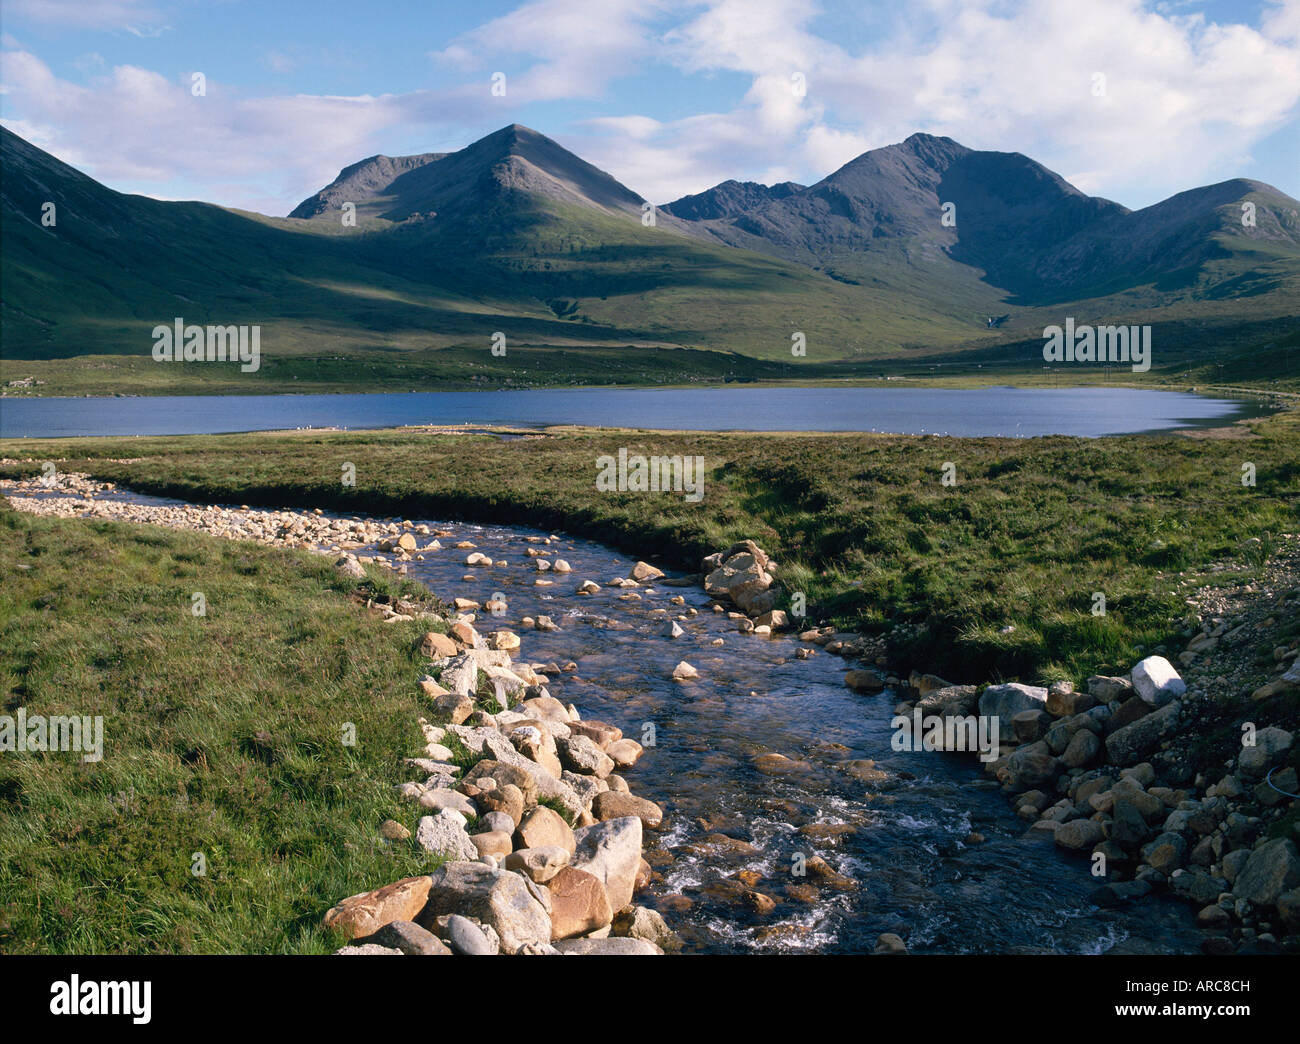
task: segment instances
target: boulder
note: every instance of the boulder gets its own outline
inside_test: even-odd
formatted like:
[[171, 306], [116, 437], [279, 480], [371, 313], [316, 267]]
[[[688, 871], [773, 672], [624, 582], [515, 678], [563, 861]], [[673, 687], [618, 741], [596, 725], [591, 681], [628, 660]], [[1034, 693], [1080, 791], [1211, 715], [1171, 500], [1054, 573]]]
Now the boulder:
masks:
[[334, 951], [334, 955], [404, 955], [403, 951], [395, 947], [388, 947], [373, 943], [367, 943], [359, 945], [348, 945]]
[[578, 773], [603, 778], [609, 775], [615, 767], [612, 759], [589, 737], [581, 734], [574, 734], [567, 738], [558, 740], [556, 744], [560, 759], [564, 767]]
[[997, 779], [1011, 790], [1024, 790], [1053, 783], [1060, 771], [1060, 762], [1049, 754], [1038, 753], [1028, 750], [1018, 750], [1007, 756], [997, 772]]
[[1068, 768], [1082, 768], [1092, 763], [1097, 757], [1101, 750], [1101, 742], [1097, 735], [1086, 729], [1081, 729], [1074, 734], [1060, 758]]
[[[464, 776], [463, 784], [478, 784], [485, 779], [493, 779], [498, 788], [510, 785], [517, 787], [523, 796], [525, 809], [535, 805], [539, 795], [535, 780], [527, 771], [515, 763], [494, 760], [488, 757], [476, 763]], [[502, 737], [502, 745], [514, 751]]]
[[680, 946], [680, 942], [664, 920], [661, 914], [654, 910], [643, 906], [630, 906], [621, 911], [615, 916], [612, 927], [612, 935], [642, 940], [664, 948], [676, 948]]
[[1163, 832], [1141, 849], [1142, 858], [1156, 870], [1167, 875], [1183, 866], [1187, 852], [1187, 843], [1180, 833]]
[[712, 596], [729, 599], [748, 615], [755, 616], [774, 609], [777, 593], [773, 587], [773, 577], [766, 571], [767, 558], [756, 546], [753, 551], [746, 549], [725, 556], [722, 564], [708, 574], [705, 579], [705, 590]]
[[504, 831], [484, 831], [471, 835], [471, 839], [480, 857], [490, 855], [504, 858], [513, 852], [513, 847], [511, 833]]
[[434, 719], [456, 725], [462, 724], [474, 711], [474, 703], [468, 696], [454, 692], [444, 692], [435, 696], [433, 700]]
[[1059, 846], [1072, 850], [1090, 850], [1104, 838], [1104, 832], [1101, 823], [1091, 819], [1076, 819], [1060, 825], [1055, 832], [1055, 841]]
[[465, 829], [466, 817], [452, 809], [442, 809], [435, 815], [422, 817], [417, 824], [415, 835], [416, 842], [429, 852], [454, 859], [473, 860], [479, 858], [479, 852]]
[[844, 678], [845, 685], [857, 692], [875, 693], [882, 691], [885, 687], [885, 680], [874, 671], [865, 669], [854, 669], [847, 672]]
[[548, 730], [541, 726], [530, 724], [511, 727], [508, 732], [508, 737], [519, 753], [540, 766], [553, 776], [559, 778], [563, 770], [555, 739]]
[[1088, 711], [1099, 703], [1097, 697], [1088, 692], [1077, 692], [1070, 685], [1058, 684], [1049, 688], [1046, 704], [1046, 710], [1055, 717], [1066, 718]]
[[551, 808], [539, 805], [526, 815], [521, 822], [515, 834], [516, 847], [522, 849], [545, 848], [552, 846], [560, 847], [573, 854], [576, 844], [574, 832], [565, 820]]
[[370, 941], [378, 945], [399, 950], [405, 955], [450, 955], [452, 951], [432, 932], [409, 920], [401, 920], [387, 923]]
[[1106, 738], [1105, 745], [1109, 760], [1116, 765], [1125, 766], [1136, 764], [1157, 747], [1159, 743], [1175, 734], [1179, 726], [1181, 704], [1175, 699], [1132, 723], [1117, 729]]
[[1150, 831], [1145, 817], [1134, 799], [1137, 795], [1117, 789], [1113, 803], [1110, 836], [1112, 840], [1125, 847], [1131, 849], [1143, 843], [1149, 835]]
[[1134, 695], [1122, 702], [1105, 724], [1106, 732], [1112, 732], [1131, 724], [1148, 715], [1152, 712], [1152, 708], [1138, 696]]
[[1159, 708], [1167, 704], [1172, 700], [1181, 698], [1186, 691], [1186, 685], [1170, 662], [1162, 656], [1148, 656], [1133, 667], [1131, 674], [1133, 688], [1144, 702], [1153, 707]]
[[[473, 798], [482, 815], [499, 817], [495, 829], [506, 829], [505, 824], [500, 822], [501, 818], [509, 822], [508, 828], [511, 833], [524, 816], [526, 805], [523, 793], [518, 786], [509, 783], [481, 791]], [[480, 781], [484, 786], [486, 781]]]
[[394, 921], [411, 921], [425, 906], [431, 882], [427, 875], [403, 879], [373, 891], [360, 893], [343, 900], [325, 914], [324, 925], [339, 929], [349, 940], [372, 935], [385, 925]]
[[637, 816], [645, 828], [656, 829], [662, 824], [663, 814], [661, 807], [648, 800], [628, 793], [623, 793], [610, 790], [596, 795], [592, 805], [592, 813], [598, 821], [606, 821], [629, 816]]
[[485, 934], [481, 928], [468, 918], [457, 914], [446, 916], [444, 930], [453, 951], [460, 955], [497, 955], [498, 946]]
[[638, 561], [633, 568], [631, 574], [632, 578], [643, 583], [664, 577], [663, 571], [643, 561]]
[[506, 857], [504, 865], [506, 869], [518, 872], [539, 884], [547, 883], [560, 869], [568, 865], [572, 852], [562, 845], [546, 845], [533, 848], [517, 849]]
[[574, 831], [575, 851], [571, 864], [574, 868], [585, 870], [597, 877], [605, 886], [613, 910], [616, 914], [631, 902], [641, 859], [642, 821], [634, 815], [597, 823]]
[[607, 751], [609, 746], [622, 738], [622, 731], [616, 726], [596, 720], [570, 722], [570, 731], [585, 736], [593, 742], [603, 751]]
[[366, 573], [362, 565], [353, 557], [345, 555], [336, 560], [335, 567], [339, 573], [350, 578], [362, 580], [366, 579]]
[[452, 693], [471, 698], [476, 691], [479, 666], [478, 661], [471, 653], [465, 652], [451, 658], [443, 667], [439, 680], [442, 685]]
[[563, 775], [564, 782], [573, 789], [578, 796], [584, 810], [589, 810], [597, 794], [602, 791], [602, 781], [594, 777], [566, 771]]
[[1244, 746], [1238, 756], [1238, 767], [1242, 775], [1249, 779], [1258, 779], [1266, 775], [1269, 769], [1281, 763], [1293, 746], [1294, 737], [1292, 733], [1279, 727], [1270, 726], [1256, 731], [1254, 746]]
[[456, 642], [449, 636], [431, 631], [423, 636], [418, 647], [419, 655], [430, 659], [449, 658], [457, 656], [459, 651]]
[[997, 717], [1000, 738], [1003, 743], [1015, 743], [1016, 738], [1013, 720], [1016, 715], [1028, 710], [1046, 710], [1047, 689], [1018, 683], [1008, 683], [988, 686], [979, 697], [978, 703], [979, 715], [988, 718]]
[[615, 741], [608, 746], [605, 751], [613, 761], [616, 767], [621, 769], [632, 767], [640, 758], [644, 752], [641, 744], [632, 739], [624, 738]]
[[[506, 812], [502, 811], [486, 811], [479, 817], [477, 826], [482, 831], [501, 831], [512, 835], [517, 825], [517, 821]], [[522, 816], [522, 804], [521, 806], [521, 818]]]
[[553, 722], [565, 725], [570, 725], [570, 717], [562, 702], [548, 695], [537, 695], [525, 700], [517, 709], [533, 718], [546, 722]]
[[436, 812], [448, 808], [455, 810], [465, 816], [477, 816], [478, 811], [473, 802], [463, 794], [445, 787], [434, 787], [424, 791], [420, 796], [419, 803], [422, 807]]
[[1109, 703], [1117, 699], [1121, 700], [1127, 697], [1132, 690], [1132, 686], [1128, 678], [1097, 675], [1087, 679], [1086, 686], [1087, 692], [1102, 703]]
[[1052, 715], [1046, 711], [1036, 709], [1019, 712], [1011, 721], [1017, 742], [1022, 743], [1032, 743], [1044, 737], [1053, 720]]
[[528, 943], [549, 943], [551, 936], [550, 919], [544, 906], [530, 891], [529, 883], [521, 875], [476, 862], [457, 862], [444, 863], [431, 874], [428, 903], [416, 921], [429, 929], [439, 915], [456, 914], [473, 918], [494, 930], [500, 941], [501, 951], [511, 955]]
[[1275, 906], [1282, 894], [1300, 885], [1300, 861], [1295, 844], [1288, 838], [1278, 838], [1262, 845], [1252, 851], [1243, 868], [1237, 873], [1233, 886], [1233, 895], [1240, 899], [1245, 899], [1259, 906]]
[[613, 917], [610, 901], [602, 881], [589, 872], [567, 866], [560, 869], [544, 886], [550, 891], [552, 939], [557, 940], [585, 934], [610, 924]]
[[[584, 810], [584, 806], [572, 788], [555, 777], [541, 766], [520, 754], [503, 734], [494, 728], [471, 728], [464, 726], [457, 726], [451, 729], [472, 752], [478, 754], [490, 753], [495, 762], [522, 769], [532, 780], [532, 792], [536, 794], [527, 804], [544, 799], [554, 801], [575, 818]], [[467, 775], [467, 779], [483, 766], [481, 761]], [[527, 799], [530, 791], [521, 785]], [[496, 775], [494, 770], [485, 774]]]
[[1226, 882], [1210, 875], [1202, 870], [1181, 870], [1175, 872], [1170, 879], [1170, 889], [1177, 895], [1200, 907], [1213, 902], [1227, 889]]
[[935, 688], [926, 693], [914, 705], [921, 710], [923, 715], [936, 714], [945, 717], [962, 717], [975, 713], [978, 700], [978, 687], [973, 685], [957, 685]]

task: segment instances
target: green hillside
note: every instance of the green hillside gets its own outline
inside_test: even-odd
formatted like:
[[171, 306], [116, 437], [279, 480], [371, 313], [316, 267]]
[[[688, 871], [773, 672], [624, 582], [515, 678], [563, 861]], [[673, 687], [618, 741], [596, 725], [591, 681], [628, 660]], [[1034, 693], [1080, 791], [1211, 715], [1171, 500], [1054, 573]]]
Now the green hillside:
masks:
[[[662, 208], [652, 228], [642, 223], [642, 198], [540, 134], [512, 124], [456, 153], [362, 160], [283, 219], [193, 202], [164, 202], [114, 192], [1, 128], [0, 244], [1, 381], [40, 379], [23, 394], [314, 389], [355, 386], [440, 387], [448, 384], [661, 383], [735, 379], [844, 379], [934, 358], [1010, 358], [1030, 368], [1042, 328], [1072, 314], [1078, 321], [1152, 323], [1162, 329], [1160, 366], [1203, 364], [1221, 350], [1270, 336], [1297, 313], [1300, 281], [1300, 204], [1264, 184], [1241, 181], [1189, 191], [1139, 213], [1085, 196], [1024, 156], [973, 152], [948, 140], [922, 136], [865, 155], [813, 187], [731, 188], [723, 200]], [[150, 359], [154, 327], [179, 317], [195, 325], [260, 325], [262, 364], [257, 373], [200, 365], [160, 367]], [[934, 220], [944, 195], [960, 196], [961, 236]], [[1237, 216], [1242, 199], [1256, 202], [1260, 221], [1244, 235]], [[340, 219], [345, 202], [356, 204], [355, 227]], [[506, 356], [489, 351], [497, 333], [505, 335]], [[47, 202], [57, 207], [53, 227], [40, 221]], [[1006, 226], [999, 231], [996, 217], [1011, 193]], [[791, 355], [795, 334], [803, 334], [806, 355]], [[1006, 315], [1001, 327], [986, 329], [986, 315]], [[676, 212], [725, 215], [692, 221]]]

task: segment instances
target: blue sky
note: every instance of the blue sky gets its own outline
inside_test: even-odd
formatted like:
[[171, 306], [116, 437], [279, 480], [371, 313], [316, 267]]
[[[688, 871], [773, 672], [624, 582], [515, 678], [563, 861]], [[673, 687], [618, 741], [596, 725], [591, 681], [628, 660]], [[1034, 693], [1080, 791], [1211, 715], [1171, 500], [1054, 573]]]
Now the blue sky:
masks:
[[[780, 0], [535, 0], [525, 3], [389, 3], [370, 9], [326, 2], [205, 0], [5, 0], [0, 115], [5, 125], [114, 188], [166, 198], [196, 198], [280, 215], [364, 155], [453, 150], [509, 122], [526, 123], [559, 141], [659, 203], [727, 179], [815, 181], [862, 152], [922, 131], [949, 135], [972, 147], [1024, 152], [1088, 191], [1138, 208], [1193, 186], [1240, 176], [1257, 178], [1300, 197], [1300, 0], [1142, 3], [1137, 0], [924, 0], [910, 4]], [[496, 72], [505, 73], [504, 97], [490, 90]], [[192, 93], [193, 73], [205, 76], [206, 94]]]

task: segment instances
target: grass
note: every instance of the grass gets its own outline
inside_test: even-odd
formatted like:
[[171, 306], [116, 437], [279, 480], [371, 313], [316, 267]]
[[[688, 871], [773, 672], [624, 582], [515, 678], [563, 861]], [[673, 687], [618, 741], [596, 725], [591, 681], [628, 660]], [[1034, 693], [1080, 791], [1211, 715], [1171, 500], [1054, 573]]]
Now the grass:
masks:
[[808, 357], [753, 358], [739, 352], [698, 347], [675, 347], [635, 340], [610, 340], [608, 332], [588, 331], [562, 342], [549, 333], [511, 340], [505, 356], [493, 356], [483, 341], [432, 346], [427, 340], [368, 349], [328, 348], [319, 339], [291, 352], [264, 351], [258, 371], [244, 374], [237, 365], [214, 363], [156, 363], [147, 355], [98, 354], [45, 359], [0, 358], [0, 391], [6, 397], [149, 395], [300, 394], [515, 389], [587, 386], [686, 386], [736, 383], [874, 385], [884, 380], [951, 387], [1121, 385], [1166, 389], [1198, 388], [1290, 394], [1300, 392], [1300, 325], [1292, 318], [1243, 323], [1167, 322], [1157, 328], [1160, 343], [1172, 346], [1145, 375], [1123, 365], [1042, 367], [1042, 338], [987, 344], [974, 340], [961, 346], [867, 360], [850, 354], [848, 345], [831, 337], [832, 351], [811, 352]]
[[[431, 869], [437, 861], [409, 841], [389, 844], [376, 831], [386, 817], [413, 824], [412, 806], [399, 802], [392, 785], [404, 778], [399, 759], [419, 752], [417, 665], [411, 643], [425, 623], [380, 624], [354, 598], [385, 596], [375, 583], [343, 579], [320, 557], [155, 527], [32, 517], [0, 507], [0, 683], [5, 713], [102, 715], [104, 760], [87, 765], [76, 753], [0, 753], [0, 951], [19, 953], [328, 953], [341, 941], [319, 923], [326, 908], [345, 896]], [[207, 615], [198, 619], [190, 611], [194, 591], [206, 594]], [[342, 743], [346, 722], [356, 728], [356, 745]], [[202, 877], [191, 872], [198, 852], [207, 864]], [[378, 582], [394, 593], [400, 582], [387, 578]]]
[[[2, 442], [0, 455], [30, 459], [0, 470], [12, 475], [37, 473], [44, 458], [146, 491], [190, 499], [522, 524], [570, 531], [687, 569], [735, 539], [752, 538], [775, 553], [786, 589], [806, 594], [810, 617], [883, 637], [897, 662], [976, 682], [999, 678], [1045, 679], [1124, 670], [1140, 655], [1176, 641], [1185, 624], [1184, 584], [1211, 562], [1228, 561], [1249, 575], [1281, 533], [1294, 533], [1300, 520], [1300, 415], [1292, 410], [1238, 428], [1246, 437], [1193, 439], [1175, 435], [1110, 438], [965, 439], [870, 435], [667, 433], [557, 429], [544, 439], [516, 440], [397, 431]], [[692, 504], [679, 495], [597, 492], [595, 459], [623, 446], [633, 455], [704, 455], [709, 470], [704, 501]], [[340, 486], [340, 463], [356, 464], [357, 486]], [[1257, 485], [1240, 485], [1245, 460], [1256, 464]], [[942, 465], [956, 464], [957, 486], [941, 485]], [[1092, 615], [1097, 591], [1105, 596], [1106, 615]]]

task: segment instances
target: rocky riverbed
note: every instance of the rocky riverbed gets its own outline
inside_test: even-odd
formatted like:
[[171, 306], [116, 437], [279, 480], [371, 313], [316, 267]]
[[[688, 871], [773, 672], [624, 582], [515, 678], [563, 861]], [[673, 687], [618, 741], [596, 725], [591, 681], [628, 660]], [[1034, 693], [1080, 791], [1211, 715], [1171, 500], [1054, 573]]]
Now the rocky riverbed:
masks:
[[[1234, 894], [1240, 862], [1265, 845], [1280, 816], [1231, 808], [1202, 836], [1188, 803], [1215, 799], [1193, 779], [1180, 783], [1164, 755], [1177, 746], [1178, 730], [1114, 761], [1110, 737], [1164, 710], [1120, 689], [1094, 695], [1032, 690], [1010, 720], [1006, 749], [986, 769], [962, 756], [897, 748], [894, 714], [918, 708], [938, 715], [1008, 709], [1019, 697], [915, 674], [905, 679], [888, 673], [874, 644], [823, 628], [791, 633], [777, 605], [779, 566], [752, 544], [727, 549], [703, 563], [700, 577], [669, 577], [592, 543], [522, 529], [182, 504], [126, 494], [81, 476], [59, 475], [53, 483], [4, 483], [3, 492], [22, 510], [162, 524], [327, 553], [349, 572], [371, 561], [425, 582], [457, 611], [430, 621], [423, 687], [438, 710], [422, 722], [427, 749], [412, 752], [410, 779], [395, 781], [412, 805], [411, 821], [382, 825], [394, 837], [408, 831], [456, 857], [435, 873], [341, 901], [329, 915], [372, 952], [462, 952], [483, 947], [526, 952], [817, 950], [851, 952], [1173, 952], [1272, 945], [1286, 926], [1285, 886], [1271, 905]], [[1107, 849], [1107, 876], [1096, 879], [1086, 858], [1112, 840], [1116, 803], [1125, 810], [1136, 791], [1148, 835]], [[1142, 849], [1185, 826], [1184, 866], [1151, 863]], [[1196, 871], [1225, 889], [1190, 908], [1182, 895], [1209, 895]], [[1192, 916], [1208, 906], [1231, 910], [1224, 924]], [[1286, 885], [1294, 849], [1281, 844], [1279, 881]], [[1269, 732], [1264, 747], [1285, 761], [1283, 739]], [[384, 619], [411, 618], [411, 607], [386, 605]], [[495, 923], [514, 910], [520, 924]]]

